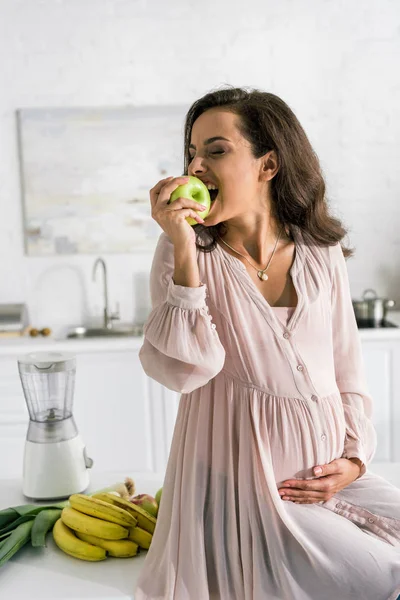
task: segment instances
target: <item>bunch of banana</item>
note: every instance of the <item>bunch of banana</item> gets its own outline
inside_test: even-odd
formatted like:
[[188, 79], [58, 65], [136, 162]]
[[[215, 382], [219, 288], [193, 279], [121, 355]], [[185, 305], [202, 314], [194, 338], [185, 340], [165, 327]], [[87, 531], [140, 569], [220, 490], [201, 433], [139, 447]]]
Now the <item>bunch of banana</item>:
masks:
[[[46, 535], [57, 525], [55, 535], [58, 539], [61, 535], [61, 543], [66, 542], [66, 535], [69, 530], [73, 538], [69, 537], [70, 542], [83, 544], [83, 540], [76, 537], [75, 532], [61, 521], [62, 509], [73, 507], [69, 499], [55, 504], [49, 505], [26, 504], [7, 508], [0, 510], [0, 567], [4, 564], [25, 545], [30, 542], [35, 547], [46, 547]], [[131, 527], [137, 524], [137, 520], [132, 515], [121, 513], [113, 508], [111, 517], [108, 503], [106, 515], [103, 511], [105, 509], [97, 504], [96, 507], [84, 503], [92, 494], [88, 496], [79, 494], [71, 496], [75, 505], [75, 510], [93, 517], [96, 522], [102, 519], [121, 528], [118, 533], [120, 537], [122, 529], [127, 542], [130, 546], [132, 552], [138, 550], [133, 540], [129, 540], [128, 537]], [[135, 483], [131, 478], [127, 477], [124, 482], [118, 482], [109, 487], [97, 491], [116, 495], [128, 500], [135, 491]], [[95, 556], [99, 557], [99, 551], [106, 556], [104, 549], [98, 547], [95, 551]], [[74, 522], [74, 513], [69, 513], [66, 518]], [[123, 555], [126, 555], [126, 544], [124, 544]], [[121, 538], [114, 538], [118, 543]], [[112, 532], [116, 537], [115, 528]], [[87, 533], [83, 531], [83, 536]], [[91, 548], [86, 548], [86, 552]]]
[[[95, 497], [91, 497], [80, 494], [75, 494], [69, 497], [69, 505], [62, 510], [61, 517], [56, 523], [53, 530], [54, 541], [61, 550], [74, 557], [91, 561], [104, 560], [109, 555], [115, 557], [131, 557], [139, 554], [139, 544], [132, 539], [128, 539], [131, 528], [135, 528], [137, 524], [137, 519], [127, 511]], [[110, 497], [117, 498], [114, 494], [110, 493]]]
[[129, 513], [137, 522], [136, 524], [129, 527], [129, 532], [128, 539], [136, 543], [139, 547], [147, 550], [150, 546], [157, 521], [158, 520], [146, 511], [138, 506], [120, 497], [118, 497], [110, 493], [97, 493], [92, 497], [111, 505], [115, 508], [119, 508]]
[[154, 533], [157, 519], [151, 515], [146, 511], [137, 505], [130, 502], [122, 498], [109, 493], [100, 493], [94, 494], [93, 498], [101, 500], [108, 504], [112, 504], [114, 507], [118, 507], [125, 510], [133, 516], [134, 516], [137, 521], [137, 525], [152, 534]]

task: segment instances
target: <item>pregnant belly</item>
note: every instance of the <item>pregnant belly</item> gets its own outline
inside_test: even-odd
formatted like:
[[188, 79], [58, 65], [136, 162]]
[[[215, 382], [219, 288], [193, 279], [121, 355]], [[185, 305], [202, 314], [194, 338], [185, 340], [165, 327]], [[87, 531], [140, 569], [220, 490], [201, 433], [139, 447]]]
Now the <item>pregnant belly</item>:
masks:
[[171, 469], [181, 464], [197, 493], [208, 494], [205, 490], [224, 488], [225, 482], [231, 495], [234, 489], [256, 489], [265, 494], [266, 475], [270, 479], [271, 474], [278, 488], [285, 479], [311, 479], [315, 477], [312, 471], [313, 467], [330, 462], [343, 454], [346, 427], [341, 398], [338, 392], [314, 401], [274, 396], [253, 387], [247, 387], [223, 377], [216, 377], [209, 385], [198, 389], [181, 399], [171, 447], [169, 464]]
[[312, 470], [315, 466], [328, 463], [342, 455], [344, 447], [345, 429], [345, 422], [340, 394], [335, 393], [315, 401], [307, 401], [295, 399], [270, 398], [266, 405], [265, 423], [267, 430], [273, 468], [276, 482], [279, 487], [283, 481], [290, 478], [303, 479], [311, 479], [315, 478]]

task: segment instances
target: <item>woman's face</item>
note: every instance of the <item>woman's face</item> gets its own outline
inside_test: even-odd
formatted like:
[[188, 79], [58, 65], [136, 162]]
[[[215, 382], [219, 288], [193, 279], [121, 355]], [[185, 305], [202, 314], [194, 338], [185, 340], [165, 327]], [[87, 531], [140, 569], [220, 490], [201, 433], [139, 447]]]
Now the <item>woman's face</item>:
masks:
[[237, 127], [240, 117], [234, 113], [218, 108], [212, 108], [200, 115], [194, 123], [192, 128], [189, 152], [191, 160], [188, 169], [188, 174], [197, 177], [206, 183], [213, 183], [218, 189], [218, 193], [214, 201], [215, 193], [211, 192], [212, 206], [204, 225], [214, 225], [245, 214], [249, 214], [249, 210], [265, 212], [268, 202], [268, 178], [263, 167], [265, 156], [256, 160], [252, 154], [250, 143], [244, 138]]

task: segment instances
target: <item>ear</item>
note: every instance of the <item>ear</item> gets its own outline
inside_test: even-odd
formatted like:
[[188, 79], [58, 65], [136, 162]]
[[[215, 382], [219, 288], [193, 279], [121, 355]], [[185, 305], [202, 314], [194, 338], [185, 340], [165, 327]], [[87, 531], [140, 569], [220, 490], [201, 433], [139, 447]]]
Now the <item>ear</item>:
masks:
[[279, 169], [279, 163], [277, 155], [275, 150], [271, 150], [261, 158], [260, 175], [260, 179], [263, 181], [269, 181], [275, 176]]

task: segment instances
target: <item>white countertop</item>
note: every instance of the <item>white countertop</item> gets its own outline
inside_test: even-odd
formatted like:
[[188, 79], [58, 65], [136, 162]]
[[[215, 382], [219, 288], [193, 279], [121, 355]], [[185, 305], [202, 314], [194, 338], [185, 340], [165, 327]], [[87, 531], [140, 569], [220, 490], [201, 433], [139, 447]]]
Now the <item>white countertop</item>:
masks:
[[94, 338], [74, 339], [58, 339], [50, 336], [45, 338], [41, 337], [33, 338], [29, 336], [23, 336], [12, 338], [0, 338], [0, 355], [16, 355], [20, 353], [55, 350], [60, 351], [67, 351], [75, 353], [83, 352], [87, 353], [109, 351], [134, 350], [139, 350], [142, 345], [144, 340], [143, 336], [98, 337]]
[[[124, 559], [108, 557], [105, 561], [95, 562], [88, 562], [71, 557], [60, 550], [53, 541], [52, 534], [47, 534], [47, 548], [34, 548], [28, 544], [21, 549], [4, 565], [0, 569], [0, 599], [5, 600], [15, 599], [20, 600], [134, 600], [133, 592], [137, 578], [148, 552], [142, 549], [138, 556]], [[0, 485], [0, 509], [30, 502], [22, 494], [20, 480], [1, 480]], [[93, 474], [89, 490], [97, 490], [123, 480], [127, 474]], [[145, 480], [132, 476], [136, 484], [136, 494], [147, 493], [154, 495], [164, 482], [150, 476]]]
[[[96, 352], [130, 350], [138, 351], [142, 345], [144, 340], [143, 336], [100, 337], [96, 338], [71, 339], [48, 337], [44, 338], [42, 337], [32, 338], [28, 336], [14, 338], [0, 338], [0, 356], [17, 355], [21, 353], [52, 350], [88, 353]], [[383, 328], [359, 329], [361, 340], [366, 340], [370, 341], [379, 340], [400, 340], [400, 311], [388, 311], [387, 320], [397, 325], [397, 328]]]

